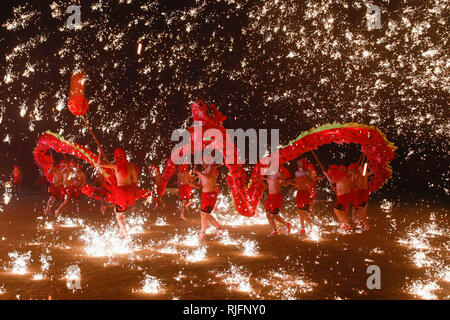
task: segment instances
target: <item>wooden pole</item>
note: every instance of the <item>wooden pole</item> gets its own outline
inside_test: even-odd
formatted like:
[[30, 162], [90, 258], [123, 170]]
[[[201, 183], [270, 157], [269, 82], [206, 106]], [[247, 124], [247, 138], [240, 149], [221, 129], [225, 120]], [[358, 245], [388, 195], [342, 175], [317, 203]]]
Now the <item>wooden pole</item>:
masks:
[[314, 151], [315, 150], [311, 150], [312, 153], [314, 157], [318, 163], [324, 174], [326, 175], [326, 172], [324, 168], [316, 155]]
[[357, 162], [358, 166], [359, 165], [364, 156], [364, 152], [363, 154], [362, 152]]

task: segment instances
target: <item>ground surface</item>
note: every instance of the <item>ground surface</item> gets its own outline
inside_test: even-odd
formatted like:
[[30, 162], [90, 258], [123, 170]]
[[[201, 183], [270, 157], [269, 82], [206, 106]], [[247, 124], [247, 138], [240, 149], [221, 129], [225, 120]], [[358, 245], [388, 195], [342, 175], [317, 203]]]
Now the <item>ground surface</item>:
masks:
[[[42, 216], [45, 196], [21, 196], [18, 200], [14, 197], [0, 216], [0, 299], [110, 299], [424, 299], [448, 299], [450, 295], [449, 247], [449, 209], [444, 207], [415, 207], [397, 206], [386, 201], [380, 204], [373, 204], [369, 215], [373, 230], [345, 235], [338, 234], [330, 203], [326, 201], [319, 201], [316, 206], [317, 226], [309, 236], [301, 236], [297, 234], [283, 235], [270, 239], [265, 236], [270, 230], [263, 216], [249, 219], [230, 213], [229, 199], [221, 199], [217, 216], [229, 231], [221, 241], [213, 241], [214, 229], [209, 229], [207, 241], [200, 243], [197, 237], [199, 222], [198, 214], [192, 212], [187, 215], [188, 221], [180, 221], [175, 214], [175, 202], [169, 200], [170, 211], [150, 211], [142, 201], [135, 207], [128, 220], [132, 236], [128, 242], [120, 239], [111, 212], [105, 216], [100, 215], [98, 204], [83, 198], [81, 214], [73, 213], [73, 205], [58, 220]], [[381, 290], [367, 289], [367, 268], [370, 264], [379, 266], [381, 273]], [[68, 289], [67, 278], [78, 273], [70, 268], [79, 268], [81, 290]], [[282, 215], [297, 224], [298, 219], [291, 204]]]

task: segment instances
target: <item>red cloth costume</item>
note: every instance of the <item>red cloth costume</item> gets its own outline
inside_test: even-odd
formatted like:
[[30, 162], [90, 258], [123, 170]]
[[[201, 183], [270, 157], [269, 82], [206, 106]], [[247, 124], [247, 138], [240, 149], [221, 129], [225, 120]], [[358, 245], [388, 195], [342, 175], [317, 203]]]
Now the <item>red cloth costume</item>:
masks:
[[56, 186], [52, 183], [51, 182], [49, 190], [52, 196], [57, 198], [61, 198], [63, 197], [63, 193], [62, 192], [63, 186]]
[[[130, 207], [134, 205], [140, 191], [139, 187], [135, 184], [125, 186], [109, 185], [105, 185], [109, 192], [107, 196], [107, 201], [116, 204], [116, 211], [120, 212], [124, 212]], [[115, 163], [117, 167], [117, 172], [124, 177], [128, 177], [129, 164], [126, 155], [125, 150], [120, 148], [116, 148], [114, 153]]]
[[13, 180], [14, 184], [20, 184], [22, 181], [21, 173], [19, 168], [16, 166], [14, 166], [13, 176]]
[[281, 193], [278, 193], [274, 194], [268, 194], [265, 206], [265, 210], [272, 214], [276, 214], [280, 213], [283, 201], [282, 195]]
[[210, 213], [213, 211], [215, 204], [217, 200], [218, 194], [217, 192], [202, 192], [201, 197], [201, 211], [208, 213]]
[[190, 185], [186, 184], [180, 184], [179, 187], [178, 191], [179, 199], [183, 201], [184, 200], [190, 200], [192, 197], [192, 188]]
[[310, 190], [298, 190], [297, 192], [296, 201], [297, 209], [308, 210], [311, 202], [311, 195], [309, 191]]
[[337, 195], [337, 202], [336, 202], [334, 207], [339, 210], [341, 211], [345, 211], [350, 206], [352, 199], [352, 194], [351, 192], [340, 195]]

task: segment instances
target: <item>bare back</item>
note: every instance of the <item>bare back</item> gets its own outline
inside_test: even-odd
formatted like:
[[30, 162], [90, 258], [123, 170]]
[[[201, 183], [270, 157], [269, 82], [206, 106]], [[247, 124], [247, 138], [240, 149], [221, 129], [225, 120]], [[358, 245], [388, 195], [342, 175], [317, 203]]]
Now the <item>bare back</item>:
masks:
[[138, 180], [137, 176], [137, 172], [134, 166], [130, 163], [128, 163], [128, 168], [126, 176], [122, 175], [123, 174], [119, 172], [117, 168], [117, 165], [114, 165], [114, 168], [116, 176], [118, 186], [127, 186], [133, 184], [137, 184]]
[[348, 177], [344, 177], [338, 182], [336, 182], [336, 194], [338, 195], [345, 194], [351, 192], [351, 179]]
[[279, 172], [274, 175], [269, 175], [267, 179], [268, 189], [269, 194], [274, 194], [281, 193], [282, 184], [283, 178], [282, 174]]
[[218, 174], [216, 168], [212, 166], [199, 173], [199, 175], [201, 182], [202, 188], [202, 192], [215, 192], [217, 191], [216, 186], [217, 176]]
[[63, 184], [64, 182], [64, 176], [62, 172], [59, 168], [53, 168], [55, 169], [50, 169], [50, 171], [48, 172], [53, 174], [52, 183], [53, 184], [56, 186], [59, 186]]

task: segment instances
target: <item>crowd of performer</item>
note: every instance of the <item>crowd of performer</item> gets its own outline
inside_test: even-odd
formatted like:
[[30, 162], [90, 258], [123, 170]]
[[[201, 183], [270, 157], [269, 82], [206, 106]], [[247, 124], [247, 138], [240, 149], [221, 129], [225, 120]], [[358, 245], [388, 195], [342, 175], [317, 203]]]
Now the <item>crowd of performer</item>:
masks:
[[[306, 234], [313, 226], [313, 222], [317, 183], [321, 179], [326, 178], [336, 195], [336, 202], [334, 206], [334, 212], [340, 224], [339, 232], [351, 232], [350, 220], [365, 232], [370, 229], [367, 217], [368, 202], [369, 198], [368, 181], [371, 174], [370, 166], [362, 161], [351, 164], [347, 167], [343, 165], [330, 165], [327, 171], [323, 170], [323, 176], [319, 177], [314, 165], [305, 158], [297, 160], [297, 170], [292, 178], [288, 169], [280, 164], [278, 172], [257, 178], [268, 192], [264, 207], [268, 222], [272, 229], [268, 236], [273, 237], [279, 234], [279, 224], [283, 227], [284, 233], [289, 234], [293, 225], [282, 217], [283, 199], [283, 187], [296, 192], [295, 202], [298, 211], [300, 226], [298, 234]], [[127, 238], [127, 233], [124, 213], [135, 204], [139, 190], [137, 185], [139, 172], [136, 166], [127, 160], [127, 155], [123, 149], [116, 149], [114, 155], [115, 163], [102, 163], [102, 155], [99, 149], [98, 168], [109, 169], [115, 176], [117, 184], [110, 184], [98, 170], [92, 185], [87, 185], [86, 175], [78, 164], [73, 161], [62, 161], [50, 168], [47, 175], [50, 179], [49, 191], [50, 195], [44, 213], [45, 215], [58, 217], [72, 199], [76, 203], [77, 213], [80, 209], [79, 205], [80, 195], [84, 193], [100, 201], [102, 215], [106, 212], [108, 207], [112, 207], [119, 225], [121, 235]], [[201, 227], [199, 237], [204, 241], [208, 225], [212, 224], [217, 230], [215, 239], [220, 238], [224, 229], [211, 214], [214, 211], [219, 191], [217, 180], [219, 174], [217, 165], [204, 163], [201, 169], [197, 165], [192, 168], [192, 176], [190, 166], [186, 164], [177, 166], [177, 177], [179, 204], [178, 212], [179, 218], [185, 220], [193, 201], [193, 189], [201, 189], [200, 206]], [[167, 207], [163, 200], [158, 187], [162, 178], [160, 170], [157, 166], [150, 166], [151, 175], [150, 179], [153, 183], [153, 191], [151, 197], [151, 210], [166, 210]], [[12, 180], [15, 192], [21, 193], [22, 173], [16, 165], [12, 172]], [[40, 180], [45, 177], [41, 171]]]

